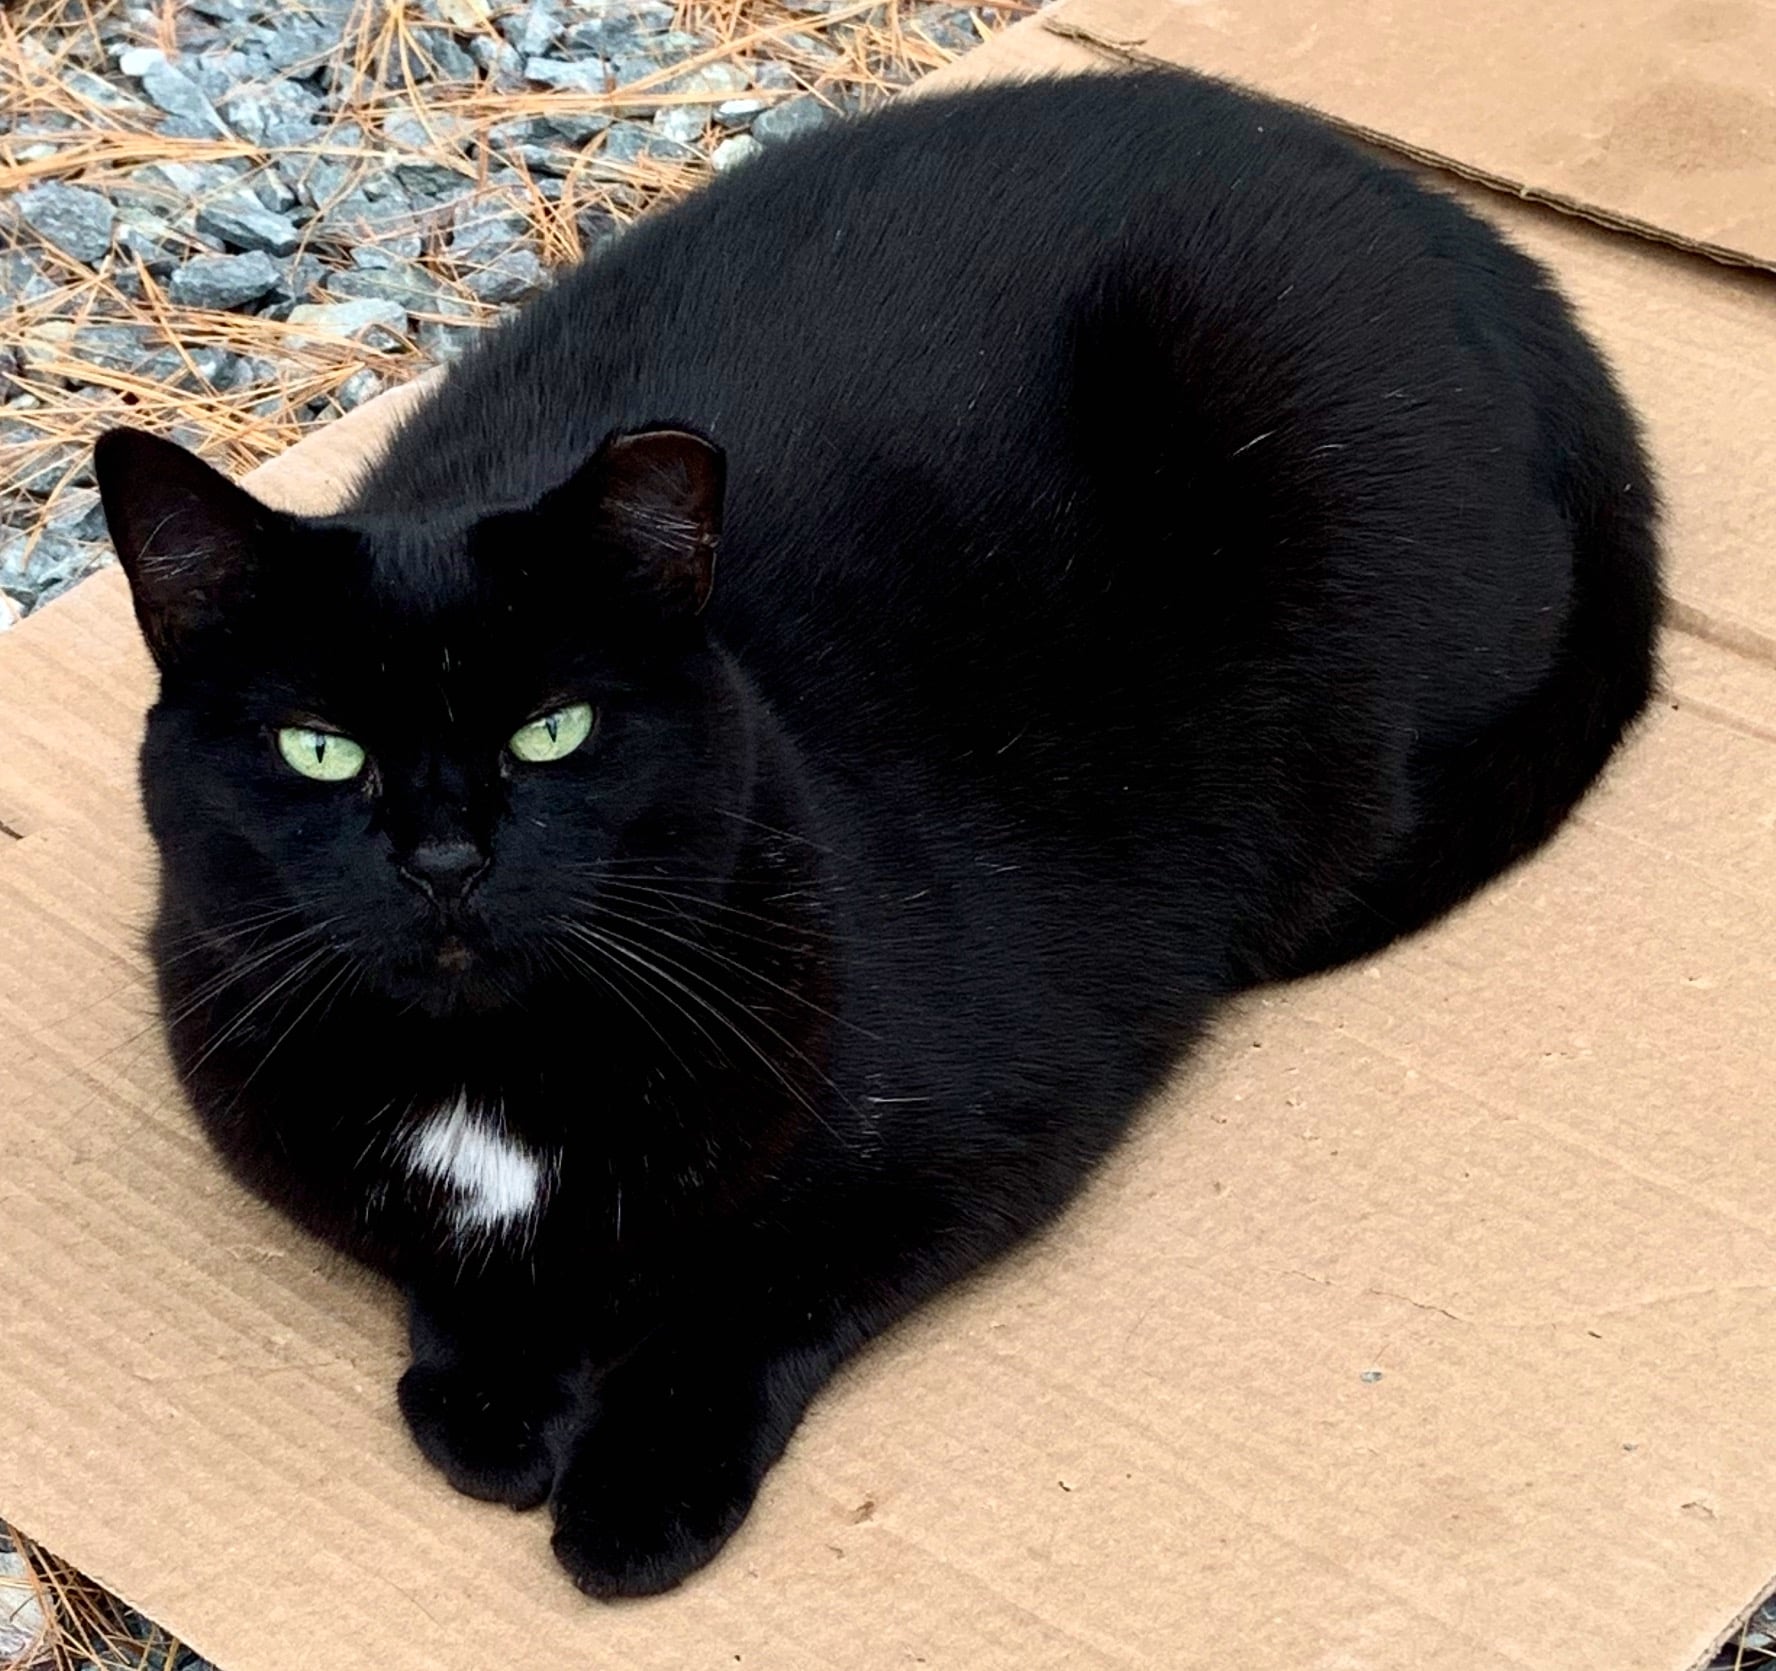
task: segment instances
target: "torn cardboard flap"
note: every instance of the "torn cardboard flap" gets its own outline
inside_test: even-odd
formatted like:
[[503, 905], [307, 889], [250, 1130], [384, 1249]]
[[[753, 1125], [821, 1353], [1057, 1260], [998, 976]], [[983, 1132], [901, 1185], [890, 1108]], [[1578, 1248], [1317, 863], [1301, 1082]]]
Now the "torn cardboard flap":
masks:
[[1190, 66], [1309, 106], [1368, 137], [1491, 187], [1730, 261], [1776, 268], [1776, 11], [1762, 0], [1624, 0], [1612, 5], [1486, 5], [1452, 9], [1442, 0], [1330, 0], [1307, 8], [1226, 0], [1069, 0], [1049, 17], [1051, 27], [1118, 52]]
[[[402, 1332], [393, 1297], [239, 1193], [213, 1163], [166, 1072], [140, 940], [152, 897], [132, 759], [152, 681], [116, 574], [90, 581], [0, 641], [0, 823], [0, 961], [0, 1273], [9, 1296], [0, 1363], [0, 1512], [165, 1622], [228, 1671], [484, 1671], [485, 1666], [862, 1671], [913, 1663], [959, 1671], [1218, 1671], [1267, 1653], [1303, 1670], [1691, 1671], [1776, 1577], [1776, 1238], [1770, 1015], [1776, 1012], [1776, 475], [1776, 285], [1472, 190], [1468, 197], [1559, 273], [1641, 408], [1664, 483], [1676, 619], [1663, 651], [1670, 692], [1552, 848], [1436, 929], [1354, 969], [1237, 1005], [1054, 1234], [935, 1304], [867, 1353], [818, 1404], [727, 1554], [673, 1597], [611, 1609], [585, 1604], [552, 1565], [543, 1520], [457, 1498], [410, 1450], [392, 1400]], [[332, 501], [410, 396], [370, 403], [253, 478], [265, 497], [315, 510]], [[1033, 19], [931, 82], [1098, 66], [1101, 56]], [[1178, 49], [1184, 24], [1139, 1], [1071, 0], [1048, 19]], [[1298, 74], [1299, 14], [1254, 3], [1240, 14], [1277, 73]], [[1572, 21], [1515, 16], [1521, 51]], [[1472, 24], [1501, 41], [1505, 13]]]

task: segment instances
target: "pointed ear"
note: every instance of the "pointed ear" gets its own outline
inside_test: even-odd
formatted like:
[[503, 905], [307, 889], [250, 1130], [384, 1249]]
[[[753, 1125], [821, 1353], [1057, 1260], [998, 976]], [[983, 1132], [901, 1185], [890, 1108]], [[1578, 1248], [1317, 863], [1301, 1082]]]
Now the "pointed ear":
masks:
[[183, 447], [139, 430], [118, 427], [103, 434], [95, 444], [94, 465], [109, 533], [132, 589], [137, 618], [155, 662], [165, 668], [194, 636], [224, 619], [229, 603], [246, 590], [255, 551], [279, 516]]
[[712, 588], [715, 549], [720, 533], [725, 485], [725, 456], [719, 447], [699, 435], [681, 428], [654, 428], [613, 434], [567, 484], [546, 496], [539, 509], [544, 515], [566, 514], [581, 528], [588, 514], [601, 536], [632, 556], [636, 581], [672, 612], [698, 613], [707, 602]]

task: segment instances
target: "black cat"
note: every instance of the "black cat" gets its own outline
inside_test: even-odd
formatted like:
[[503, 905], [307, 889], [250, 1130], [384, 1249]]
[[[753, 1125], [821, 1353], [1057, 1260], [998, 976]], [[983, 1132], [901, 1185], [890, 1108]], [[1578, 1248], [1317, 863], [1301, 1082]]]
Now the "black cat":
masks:
[[213, 1141], [241, 1179], [321, 1237], [397, 1278], [411, 1295], [413, 1359], [399, 1401], [423, 1451], [466, 1493], [553, 1509], [558, 1557], [595, 1596], [664, 1590], [717, 1552], [834, 1366], [911, 1307], [1053, 1217], [1187, 1048], [1219, 996], [1365, 954], [1444, 911], [1549, 835], [1647, 700], [1657, 602], [1654, 494], [1630, 416], [1542, 272], [1465, 212], [1300, 115], [1197, 79], [1154, 73], [989, 89], [905, 104], [747, 164], [573, 273], [448, 374], [336, 517], [278, 515], [172, 445], [118, 430], [97, 448], [106, 513], [163, 679], [141, 766], [163, 877], [155, 950], [174, 1061]]

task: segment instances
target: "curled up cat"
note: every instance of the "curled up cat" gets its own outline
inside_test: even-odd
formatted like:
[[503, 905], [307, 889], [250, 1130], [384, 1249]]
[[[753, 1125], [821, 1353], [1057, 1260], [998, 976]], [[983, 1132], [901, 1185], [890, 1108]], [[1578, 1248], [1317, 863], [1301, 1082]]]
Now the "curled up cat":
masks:
[[1184, 74], [1142, 72], [991, 88], [904, 103], [764, 154], [640, 225], [491, 333], [423, 398], [335, 515], [276, 512], [169, 442], [118, 429], [96, 449], [105, 511], [161, 681], [140, 764], [161, 879], [153, 949], [173, 1063], [209, 1138], [238, 1178], [316, 1235], [396, 1280], [410, 1303], [412, 1356], [398, 1399], [417, 1446], [464, 1493], [552, 1513], [555, 1553], [579, 1586], [600, 1598], [664, 1591], [716, 1555], [833, 1370], [912, 1307], [1054, 1219], [1229, 994], [1365, 956], [1443, 913], [1550, 836], [1648, 699], [1658, 601], [1655, 492], [1632, 418], [1544, 273], [1456, 203], [1300, 114]]

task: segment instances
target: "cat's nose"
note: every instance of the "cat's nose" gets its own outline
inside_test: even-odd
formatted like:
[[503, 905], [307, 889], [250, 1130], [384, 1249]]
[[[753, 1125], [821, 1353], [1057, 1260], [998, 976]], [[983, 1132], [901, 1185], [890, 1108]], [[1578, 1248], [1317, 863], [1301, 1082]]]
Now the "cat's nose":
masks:
[[463, 840], [422, 844], [400, 859], [397, 866], [402, 877], [439, 905], [458, 902], [465, 897], [488, 870], [490, 859], [474, 844]]

